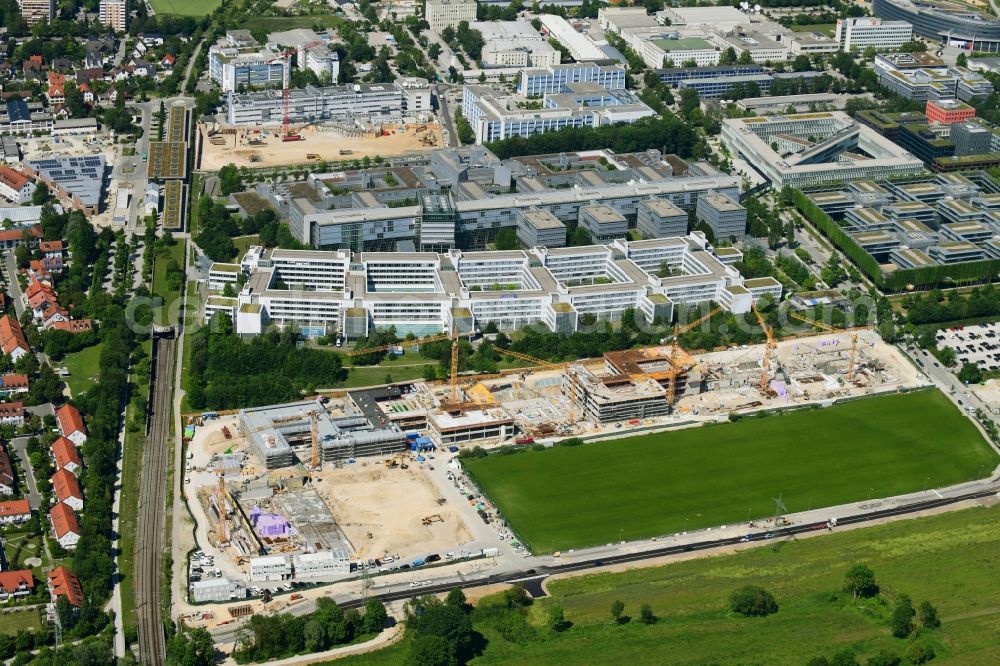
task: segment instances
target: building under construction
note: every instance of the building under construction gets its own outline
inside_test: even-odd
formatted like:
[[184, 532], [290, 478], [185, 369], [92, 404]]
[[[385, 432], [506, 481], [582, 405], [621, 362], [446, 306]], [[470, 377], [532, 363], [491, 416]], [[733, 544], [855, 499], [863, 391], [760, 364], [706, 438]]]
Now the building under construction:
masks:
[[619, 373], [597, 375], [583, 365], [573, 365], [565, 369], [562, 378], [562, 390], [582, 411], [582, 417], [594, 423], [600, 423], [667, 415], [670, 411], [665, 389], [654, 379]]
[[396, 425], [381, 419], [373, 421], [370, 414], [354, 403], [351, 413], [332, 414], [317, 400], [240, 410], [238, 421], [241, 434], [248, 437], [252, 448], [267, 468], [272, 469], [294, 465], [296, 461], [295, 447], [311, 450], [315, 436], [322, 462], [332, 462], [365, 456], [391, 455], [406, 449], [405, 433]]

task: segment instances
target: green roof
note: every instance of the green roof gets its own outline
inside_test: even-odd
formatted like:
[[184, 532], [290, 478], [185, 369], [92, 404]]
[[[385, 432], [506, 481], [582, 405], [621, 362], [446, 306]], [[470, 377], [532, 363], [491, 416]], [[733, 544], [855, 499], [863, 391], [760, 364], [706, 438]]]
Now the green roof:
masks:
[[219, 263], [213, 263], [210, 269], [212, 271], [225, 272], [232, 273], [236, 273], [240, 272], [241, 268], [239, 264]]
[[571, 312], [572, 310], [571, 306], [567, 303], [563, 303], [552, 303], [552, 309], [556, 312]]

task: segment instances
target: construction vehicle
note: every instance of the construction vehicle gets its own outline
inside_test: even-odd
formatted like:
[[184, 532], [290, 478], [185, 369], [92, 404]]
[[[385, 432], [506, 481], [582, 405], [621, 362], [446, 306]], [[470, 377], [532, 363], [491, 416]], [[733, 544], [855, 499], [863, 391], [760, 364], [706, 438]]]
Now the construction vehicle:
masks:
[[318, 160], [322, 159], [320, 154], [313, 153], [309, 153], [306, 155], [307, 159], [314, 160]]
[[[858, 336], [857, 332], [852, 332], [851, 337], [851, 346], [847, 371], [846, 378], [850, 382], [853, 378], [856, 365], [857, 344]], [[814, 320], [794, 312], [789, 312], [789, 316], [795, 319], [811, 325], [828, 332], [843, 332], [842, 329], [838, 329], [825, 323]]]
[[428, 526], [436, 522], [444, 522], [444, 520], [440, 514], [434, 514], [429, 516], [424, 517], [421, 522], [424, 526]]
[[770, 375], [770, 365], [773, 353], [776, 348], [776, 344], [773, 333], [773, 329], [766, 322], [756, 305], [752, 303], [752, 310], [759, 324], [765, 333], [767, 340], [762, 366], [762, 371], [759, 383], [759, 389], [764, 396], [768, 395], [767, 391]]

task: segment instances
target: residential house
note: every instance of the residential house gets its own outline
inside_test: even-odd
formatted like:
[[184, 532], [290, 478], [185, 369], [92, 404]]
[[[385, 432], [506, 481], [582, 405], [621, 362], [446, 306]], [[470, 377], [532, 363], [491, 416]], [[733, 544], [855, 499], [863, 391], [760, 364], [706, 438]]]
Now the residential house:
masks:
[[78, 511], [83, 509], [84, 505], [84, 497], [78, 480], [75, 475], [65, 469], [59, 469], [50, 479], [55, 494], [58, 501], [65, 504], [71, 508]]
[[39, 249], [45, 259], [49, 259], [53, 264], [57, 266], [57, 270], [61, 270], [63, 261], [64, 251], [64, 244], [62, 240], [57, 240], [53, 241], [41, 241], [39, 244]]
[[[42, 235], [41, 229], [39, 225], [34, 225], [30, 227], [0, 230], [0, 250], [6, 250], [13, 249], [23, 244], [27, 243], [32, 247]], [[29, 232], [26, 235], [25, 231]]]
[[62, 503], [58, 503], [49, 510], [50, 523], [57, 541], [64, 549], [70, 550], [76, 547], [81, 535], [81, 530], [76, 513], [68, 506]]
[[0, 397], [7, 398], [13, 395], [27, 393], [29, 389], [29, 379], [27, 375], [23, 374], [5, 374], [0, 377]]
[[7, 601], [30, 595], [34, 590], [35, 584], [31, 569], [24, 570], [19, 570], [0, 572], [0, 601], [6, 602]]
[[65, 103], [65, 94], [66, 76], [64, 74], [51, 70], [48, 73], [48, 88], [46, 94], [46, 98], [48, 99], [50, 106], [61, 105]]
[[24, 425], [24, 412], [23, 403], [19, 401], [18, 402], [0, 403], [0, 425], [12, 425], [18, 427]]
[[54, 462], [57, 470], [64, 469], [74, 474], [82, 467], [82, 460], [77, 448], [71, 441], [61, 436], [53, 442], [51, 449]]
[[47, 284], [36, 279], [31, 282], [25, 292], [33, 316], [46, 330], [51, 328], [56, 322], [70, 319], [68, 312], [59, 304], [55, 291]]
[[71, 441], [77, 446], [81, 446], [87, 439], [86, 431], [83, 419], [78, 410], [71, 404], [67, 403], [56, 410], [56, 416], [59, 428], [62, 435]]
[[0, 495], [11, 497], [15, 491], [15, 479], [14, 472], [10, 458], [5, 448], [0, 443]]
[[22, 173], [7, 166], [0, 166], [0, 196], [12, 203], [20, 205], [31, 201], [35, 188], [34, 182]]
[[30, 353], [30, 348], [19, 322], [12, 315], [4, 315], [0, 320], [0, 348], [2, 348], [3, 353], [11, 357], [11, 360], [15, 362], [28, 353]]
[[81, 94], [83, 101], [87, 104], [93, 104], [95, 100], [95, 96], [90, 87], [88, 83], [84, 82], [79, 84], [78, 89]]
[[82, 587], [77, 576], [65, 566], [61, 566], [49, 572], [48, 577], [48, 586], [50, 593], [52, 602], [56, 603], [58, 597], [65, 597], [68, 602], [73, 606], [78, 608], [81, 607], [84, 599]]
[[172, 70], [176, 61], [176, 59], [174, 55], [168, 53], [160, 60], [159, 65], [162, 68], [166, 70]]
[[28, 500], [24, 499], [10, 500], [0, 502], [0, 525], [23, 523], [30, 519], [31, 515], [31, 510]]

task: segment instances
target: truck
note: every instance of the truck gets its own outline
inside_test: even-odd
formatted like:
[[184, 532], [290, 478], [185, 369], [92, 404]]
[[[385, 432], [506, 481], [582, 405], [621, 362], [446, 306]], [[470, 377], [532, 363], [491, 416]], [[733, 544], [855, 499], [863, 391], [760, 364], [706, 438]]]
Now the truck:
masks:
[[499, 548], [495, 547], [490, 547], [492, 548], [487, 548], [483, 549], [482, 554], [485, 557], [495, 557], [499, 555]]
[[281, 137], [282, 142], [291, 142], [298, 141], [302, 140], [302, 136], [299, 134], [287, 134]]

